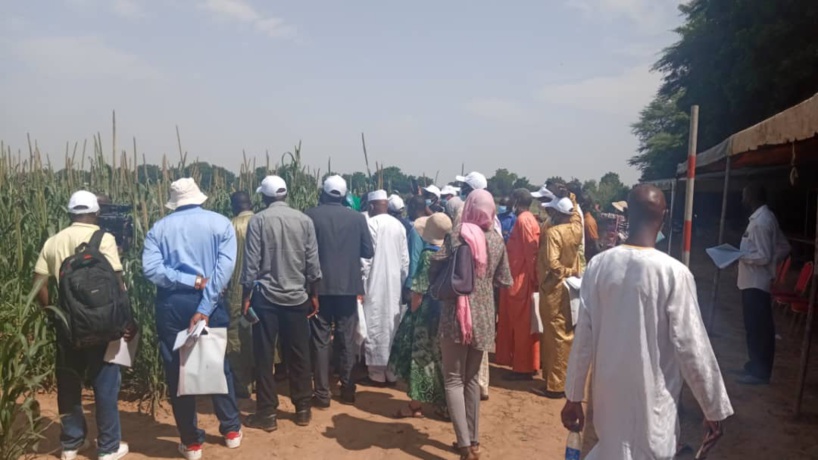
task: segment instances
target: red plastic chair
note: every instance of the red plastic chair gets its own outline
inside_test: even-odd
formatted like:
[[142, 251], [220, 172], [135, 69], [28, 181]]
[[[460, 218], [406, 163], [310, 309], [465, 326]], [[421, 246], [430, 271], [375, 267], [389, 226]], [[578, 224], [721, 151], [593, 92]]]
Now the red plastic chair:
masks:
[[813, 262], [806, 262], [802, 268], [797, 281], [794, 291], [773, 293], [773, 304], [789, 305], [794, 301], [804, 298], [812, 276], [814, 267]]
[[793, 292], [785, 287], [787, 275], [790, 269], [792, 260], [789, 255], [785, 260], [781, 262], [777, 268], [776, 275], [775, 279], [772, 286], [772, 295], [776, 295], [789, 293]]

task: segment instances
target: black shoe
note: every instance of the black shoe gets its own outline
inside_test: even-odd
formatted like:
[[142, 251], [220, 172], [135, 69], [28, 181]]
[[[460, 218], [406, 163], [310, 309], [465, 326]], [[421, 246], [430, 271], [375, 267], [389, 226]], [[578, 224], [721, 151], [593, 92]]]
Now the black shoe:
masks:
[[354, 405], [356, 401], [356, 396], [354, 391], [350, 392], [342, 390], [339, 398], [341, 403], [347, 405]]
[[311, 403], [312, 407], [319, 409], [326, 409], [330, 408], [331, 403], [330, 400], [324, 400], [322, 399], [317, 396], [313, 396], [312, 398], [312, 402]]
[[311, 421], [311, 409], [303, 409], [305, 410], [300, 410], [296, 412], [295, 421], [296, 425], [304, 427], [309, 425]]
[[271, 415], [252, 414], [244, 419], [244, 425], [249, 428], [258, 429], [268, 432], [273, 432], [277, 430], [277, 418], [275, 414]]
[[384, 388], [388, 385], [387, 384], [386, 382], [378, 382], [373, 380], [367, 376], [359, 381], [358, 383], [361, 385], [371, 387], [380, 388]]

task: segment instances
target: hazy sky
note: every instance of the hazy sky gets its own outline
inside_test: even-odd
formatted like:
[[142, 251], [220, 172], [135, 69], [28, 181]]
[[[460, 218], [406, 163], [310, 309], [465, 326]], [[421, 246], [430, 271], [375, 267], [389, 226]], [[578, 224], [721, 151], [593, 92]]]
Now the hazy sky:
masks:
[[163, 153], [177, 159], [175, 125], [179, 124], [183, 146], [190, 156], [238, 171], [242, 149], [261, 158], [266, 149], [275, 158], [301, 140], [305, 163], [325, 170], [329, 156], [335, 171], [364, 170], [359, 134], [365, 131], [371, 163], [376, 160], [414, 174], [440, 172], [441, 182], [460, 172], [461, 165], [490, 175], [501, 166], [539, 183], [549, 176], [596, 178], [610, 170], [620, 173], [626, 182], [634, 182], [639, 174], [625, 163], [637, 146], [629, 127], [655, 92], [661, 77], [648, 71], [661, 49], [676, 40], [670, 30], [680, 22], [676, 0], [365, 1], [177, 0], [0, 0], [0, 140], [26, 152], [26, 132], [61, 166], [66, 142], [81, 141], [100, 131], [108, 154], [111, 148], [111, 110], [116, 110], [120, 149], [131, 148], [133, 135], [149, 162], [159, 162]]

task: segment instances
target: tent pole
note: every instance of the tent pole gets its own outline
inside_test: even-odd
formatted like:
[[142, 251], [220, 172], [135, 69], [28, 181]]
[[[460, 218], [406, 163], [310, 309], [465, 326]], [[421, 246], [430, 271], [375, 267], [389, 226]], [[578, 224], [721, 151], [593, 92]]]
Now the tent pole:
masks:
[[676, 190], [678, 179], [674, 178], [671, 184], [671, 192], [669, 214], [669, 218], [668, 249], [667, 251], [668, 255], [672, 255], [673, 231], [673, 221], [675, 204], [676, 194]]
[[[806, 381], [811, 344], [812, 334], [814, 319], [814, 313], [816, 298], [816, 283], [818, 283], [818, 276], [814, 270], [810, 291], [805, 329], [802, 344], [798, 383], [794, 407], [794, 416], [798, 418], [801, 414], [801, 409]], [[816, 206], [816, 228], [815, 243], [814, 262], [818, 264], [818, 203]]]
[[690, 255], [692, 232], [692, 222], [695, 181], [696, 161], [698, 130], [699, 106], [694, 104], [691, 109], [689, 136], [688, 155], [686, 192], [685, 199], [685, 204], [682, 263], [689, 267], [690, 263]]
[[[721, 213], [719, 226], [718, 245], [724, 244], [724, 235], [727, 207], [731, 170], [731, 158], [729, 155], [726, 159], [724, 180]], [[714, 276], [708, 323], [708, 328], [710, 335], [715, 335], [715, 315], [717, 307], [717, 302], [721, 270], [717, 266]]]

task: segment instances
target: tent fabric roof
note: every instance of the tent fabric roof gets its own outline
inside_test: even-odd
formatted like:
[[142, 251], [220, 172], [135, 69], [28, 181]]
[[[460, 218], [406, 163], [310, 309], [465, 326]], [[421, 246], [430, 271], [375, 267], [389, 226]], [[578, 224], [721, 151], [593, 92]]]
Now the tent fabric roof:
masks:
[[[793, 107], [777, 114], [753, 126], [734, 134], [719, 144], [697, 155], [696, 162], [697, 169], [720, 161], [728, 157], [754, 151], [766, 146], [780, 145], [809, 139], [818, 135], [818, 93], [812, 97]], [[677, 174], [681, 175], [687, 173], [687, 161], [678, 165]]]

